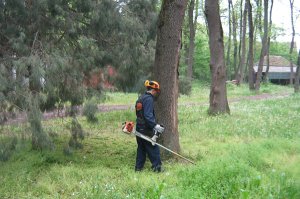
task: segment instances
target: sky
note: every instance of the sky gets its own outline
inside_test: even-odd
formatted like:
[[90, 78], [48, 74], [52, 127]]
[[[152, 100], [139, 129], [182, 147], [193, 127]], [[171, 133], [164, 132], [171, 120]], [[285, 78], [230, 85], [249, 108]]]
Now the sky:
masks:
[[[272, 19], [273, 24], [275, 24], [280, 27], [284, 27], [286, 35], [277, 38], [278, 41], [286, 41], [291, 42], [292, 36], [291, 16], [290, 9], [290, 5], [289, 0], [274, 0], [273, 8]], [[294, 23], [296, 35], [295, 36], [295, 40], [297, 45], [298, 51], [300, 48], [300, 0], [294, 0]]]
[[[290, 7], [290, 0], [273, 0], [272, 22], [274, 24], [278, 27], [282, 27], [285, 31], [285, 35], [283, 36], [278, 36], [275, 41], [284, 42], [291, 42], [292, 38], [291, 14]], [[294, 0], [294, 25], [296, 34], [295, 36], [295, 40], [297, 47], [298, 51], [300, 48], [300, 0]], [[228, 6], [227, 0], [223, 0], [222, 2], [221, 0], [223, 8]], [[223, 27], [225, 33], [227, 32], [227, 28]], [[237, 1], [241, 1], [239, 0], [233, 0], [234, 5]], [[270, 4], [269, 2], [269, 6], [270, 8]], [[253, 15], [255, 14], [254, 12]]]

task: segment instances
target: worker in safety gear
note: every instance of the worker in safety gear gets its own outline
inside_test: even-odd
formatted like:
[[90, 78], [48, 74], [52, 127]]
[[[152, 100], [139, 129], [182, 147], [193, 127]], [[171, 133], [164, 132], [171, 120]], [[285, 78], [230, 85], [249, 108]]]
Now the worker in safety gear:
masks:
[[[160, 87], [158, 82], [146, 80], [145, 82], [146, 92], [138, 98], [135, 105], [137, 118], [136, 121], [136, 131], [140, 132], [140, 133], [150, 137], [155, 143], [157, 140], [164, 131], [164, 127], [161, 125], [156, 123], [155, 115], [154, 110], [154, 99], [158, 97], [160, 93]], [[152, 164], [152, 170], [156, 172], [161, 172], [162, 161], [161, 161], [159, 148], [158, 146], [143, 139], [136, 136], [137, 142], [137, 153], [136, 160], [135, 171], [140, 171], [143, 169], [146, 159], [147, 154]]]

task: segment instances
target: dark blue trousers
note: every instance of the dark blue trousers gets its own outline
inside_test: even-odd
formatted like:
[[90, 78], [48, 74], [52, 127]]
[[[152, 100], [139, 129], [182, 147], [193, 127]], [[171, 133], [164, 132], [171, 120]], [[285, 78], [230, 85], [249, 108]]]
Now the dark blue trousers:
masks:
[[162, 163], [161, 164], [160, 152], [159, 147], [156, 145], [154, 146], [149, 142], [141, 138], [137, 137], [136, 136], [137, 142], [137, 146], [138, 144], [137, 151], [136, 161], [135, 170], [138, 171], [139, 171], [143, 169], [146, 160], [146, 156], [147, 154], [151, 162], [153, 171], [155, 171], [160, 172]]

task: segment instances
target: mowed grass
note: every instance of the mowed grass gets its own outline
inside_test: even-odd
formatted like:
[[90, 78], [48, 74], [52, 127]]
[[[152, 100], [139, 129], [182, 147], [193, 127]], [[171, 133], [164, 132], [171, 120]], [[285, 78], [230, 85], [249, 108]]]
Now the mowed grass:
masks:
[[[168, 160], [164, 161], [165, 172], [159, 174], [151, 172], [149, 160], [147, 160], [146, 169], [139, 173], [134, 173], [136, 146], [135, 137], [121, 133], [121, 123], [126, 120], [135, 120], [134, 112], [130, 110], [96, 114], [100, 123], [90, 125], [85, 118], [78, 118], [86, 133], [83, 143], [83, 149], [74, 151], [71, 156], [64, 156], [63, 149], [68, 142], [70, 123], [69, 119], [57, 119], [49, 121], [43, 123], [46, 131], [51, 134], [56, 146], [54, 151], [46, 151], [42, 152], [32, 151], [30, 147], [30, 133], [28, 125], [10, 126], [3, 127], [1, 131], [2, 138], [6, 139], [13, 134], [19, 137], [17, 147], [9, 161], [0, 163], [0, 198], [173, 198], [296, 198], [300, 198], [300, 115], [300, 95], [292, 95], [284, 98], [253, 101], [245, 100], [230, 104], [231, 115], [223, 115], [212, 117], [207, 115], [207, 105], [179, 106], [179, 127], [181, 150], [181, 154], [195, 161], [196, 165], [189, 164], [181, 160]], [[238, 93], [246, 93], [245, 88], [232, 88]], [[282, 93], [281, 86], [277, 91]], [[192, 93], [195, 97], [198, 93]], [[204, 90], [209, 93], [208, 89]]]
[[[241, 97], [246, 96], [253, 96], [259, 94], [273, 94], [292, 93], [294, 88], [287, 86], [283, 86], [275, 85], [268, 83], [261, 84], [261, 88], [259, 93], [249, 90], [249, 86], [247, 84], [243, 84], [239, 86], [234, 85], [228, 82], [227, 87], [227, 95], [229, 100], [232, 99]], [[203, 103], [208, 103], [209, 101], [210, 86], [199, 81], [195, 81], [192, 85], [192, 90], [190, 95], [180, 95], [178, 102], [180, 106], [180, 104]], [[101, 100], [101, 104], [108, 105], [130, 105], [134, 104], [138, 97], [138, 93], [132, 93], [110, 92], [106, 92], [105, 97]]]

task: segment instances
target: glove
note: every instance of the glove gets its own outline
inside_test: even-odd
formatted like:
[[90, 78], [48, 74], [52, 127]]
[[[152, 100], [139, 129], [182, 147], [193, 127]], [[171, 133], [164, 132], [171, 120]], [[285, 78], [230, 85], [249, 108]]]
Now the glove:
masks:
[[160, 133], [160, 134], [164, 132], [164, 128], [165, 129], [163, 125], [158, 124], [157, 123], [153, 129], [156, 135], [156, 132]]
[[154, 134], [152, 138], [150, 139], [153, 141], [152, 144], [154, 146], [156, 142], [157, 138], [161, 137], [160, 136], [164, 131], [164, 127], [162, 125], [156, 124], [154, 128], [153, 127]]
[[156, 142], [156, 141], [159, 136], [155, 134], [151, 139], [152, 141], [152, 145], [154, 146]]

